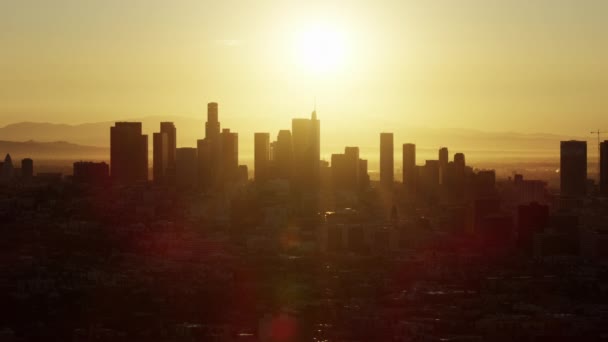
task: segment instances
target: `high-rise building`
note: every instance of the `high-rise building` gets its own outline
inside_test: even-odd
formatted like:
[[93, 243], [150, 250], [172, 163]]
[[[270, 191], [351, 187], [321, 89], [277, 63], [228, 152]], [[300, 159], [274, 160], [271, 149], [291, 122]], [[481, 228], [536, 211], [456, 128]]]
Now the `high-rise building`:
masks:
[[416, 155], [416, 144], [407, 143], [403, 144], [402, 175], [403, 173], [402, 179], [404, 188], [409, 195], [415, 193], [417, 185], [416, 186], [417, 180]]
[[169, 138], [167, 134], [162, 132], [158, 133], [153, 133], [153, 178], [155, 182], [159, 183], [163, 183], [167, 180], [166, 177], [168, 176], [169, 154]]
[[583, 196], [586, 194], [587, 180], [587, 146], [586, 141], [575, 141], [562, 141], [560, 144], [560, 180], [561, 196]]
[[212, 102], [207, 104], [207, 118], [206, 127], [205, 134], [206, 132], [205, 138], [210, 139], [215, 139], [219, 136], [220, 132], [220, 125], [218, 113], [218, 103]]
[[600, 194], [604, 196], [608, 196], [608, 140], [604, 140], [600, 145], [600, 181], [599, 179], [600, 187]]
[[281, 130], [278, 134], [276, 144], [276, 148], [274, 156], [274, 160], [277, 172], [277, 178], [289, 180], [292, 176], [293, 166], [293, 149], [292, 136], [290, 130]]
[[15, 171], [14, 172], [14, 167], [10, 153], [5, 156], [4, 162], [2, 163], [2, 167], [0, 170], [0, 180], [5, 181], [9, 181], [13, 179]]
[[141, 122], [116, 122], [114, 126], [110, 128], [111, 144], [111, 177], [116, 181], [123, 183], [131, 183], [139, 181], [148, 181], [148, 136], [142, 134], [142, 126]]
[[365, 190], [369, 187], [370, 177], [369, 179], [368, 168], [368, 161], [365, 159], [359, 159], [359, 187], [361, 190]]
[[449, 154], [448, 149], [447, 147], [443, 147], [439, 149], [438, 157], [439, 163], [439, 174], [440, 172], [439, 181], [441, 185], [442, 185], [446, 184], [447, 180], [447, 169], [449, 161]]
[[270, 155], [270, 133], [254, 133], [254, 177], [255, 181], [260, 182], [265, 181], [269, 179]]
[[345, 154], [333, 154], [331, 160], [332, 183], [335, 189], [346, 191], [358, 191], [360, 187], [360, 181], [359, 174], [360, 170], [359, 163], [359, 151], [358, 147], [345, 147]]
[[223, 129], [220, 135], [221, 137], [221, 166], [223, 178], [223, 182], [228, 182], [235, 181], [237, 177], [238, 171], [238, 133], [230, 132], [230, 129]]
[[176, 186], [181, 189], [193, 189], [197, 187], [198, 183], [197, 170], [197, 148], [188, 148], [180, 148], [176, 149]]
[[175, 151], [177, 147], [176, 144], [176, 130], [175, 126], [173, 122], [160, 122], [160, 134], [167, 134], [167, 157], [165, 175], [169, 182], [173, 182], [175, 177]]
[[203, 190], [220, 187], [226, 178], [222, 172], [223, 165], [222, 156], [222, 139], [220, 131], [220, 124], [218, 116], [218, 103], [212, 102], [207, 105], [207, 121], [205, 125], [205, 143], [198, 142], [197, 149], [201, 143], [204, 148], [203, 155], [198, 157], [205, 160], [198, 164], [199, 172], [199, 184]]
[[393, 133], [380, 133], [380, 182], [382, 186], [388, 189], [392, 188], [394, 181], [394, 168]]
[[27, 180], [31, 180], [33, 177], [34, 172], [33, 169], [33, 160], [30, 158], [26, 158], [21, 160], [21, 175], [22, 179]]
[[316, 110], [312, 112], [311, 119], [292, 119], [292, 133], [293, 155], [294, 160], [293, 164], [294, 168], [293, 179], [294, 187], [300, 190], [309, 189], [314, 189], [319, 185], [320, 165], [320, 122], [317, 118]]

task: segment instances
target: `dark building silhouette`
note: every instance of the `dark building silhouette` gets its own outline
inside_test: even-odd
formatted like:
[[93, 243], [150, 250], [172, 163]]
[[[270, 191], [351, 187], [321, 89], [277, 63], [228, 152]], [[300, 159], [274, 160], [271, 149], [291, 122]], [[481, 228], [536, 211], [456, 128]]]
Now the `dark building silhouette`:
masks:
[[420, 185], [422, 188], [422, 192], [427, 198], [436, 196], [438, 192], [439, 186], [440, 169], [440, 165], [438, 160], [426, 160], [424, 167], [421, 169], [420, 180]]
[[273, 157], [277, 173], [277, 178], [288, 180], [292, 178], [293, 173], [293, 145], [291, 132], [288, 130], [280, 130], [277, 137], [275, 152]]
[[318, 186], [320, 178], [320, 122], [317, 118], [316, 111], [313, 111], [310, 119], [297, 118], [292, 120], [293, 167], [298, 171], [293, 173], [293, 180], [292, 185], [299, 190], [313, 190]]
[[441, 185], [445, 185], [447, 182], [447, 175], [448, 169], [447, 171], [449, 160], [449, 154], [448, 149], [447, 147], [443, 147], [441, 148], [440, 148], [438, 153], [439, 167], [439, 181]]
[[599, 182], [600, 186], [600, 194], [604, 196], [608, 196], [608, 140], [604, 140], [600, 145], [600, 178]]
[[370, 180], [370, 178], [368, 172], [368, 161], [365, 159], [359, 159], [359, 188], [362, 190], [369, 188]]
[[222, 174], [222, 141], [220, 135], [220, 124], [218, 116], [218, 103], [212, 102], [207, 105], [207, 121], [205, 125], [205, 144], [204, 142], [205, 163], [199, 163], [199, 168], [203, 168], [198, 173], [202, 175], [203, 181], [201, 184], [203, 189], [217, 188], [222, 183], [224, 178]]
[[587, 146], [586, 141], [562, 141], [560, 144], [560, 181], [561, 195], [574, 197], [579, 196], [583, 196], [586, 194], [587, 182]]
[[175, 155], [177, 146], [176, 143], [177, 136], [176, 135], [176, 128], [173, 122], [160, 122], [160, 134], [166, 134], [167, 138], [167, 155], [165, 172], [164, 172], [166, 180], [171, 183], [174, 181], [175, 175]]
[[73, 181], [78, 183], [101, 184], [109, 181], [110, 171], [109, 165], [104, 162], [87, 162], [81, 161], [73, 163]]
[[261, 182], [269, 180], [270, 162], [270, 133], [254, 133], [254, 178], [256, 182]]
[[380, 180], [381, 186], [387, 189], [392, 188], [394, 181], [394, 156], [393, 133], [380, 133]]
[[232, 132], [228, 129], [223, 129], [220, 135], [221, 139], [221, 170], [224, 183], [225, 182], [235, 181], [237, 177], [238, 169], [238, 133]]
[[331, 159], [332, 181], [334, 188], [338, 190], [355, 192], [359, 190], [360, 186], [360, 179], [359, 174], [360, 170], [359, 163], [360, 162], [359, 155], [359, 147], [346, 147], [344, 154], [333, 154]]
[[195, 189], [198, 185], [197, 148], [185, 147], [187, 148], [180, 148], [176, 149], [176, 186], [183, 190]]
[[131, 183], [139, 181], [147, 181], [148, 177], [148, 136], [142, 134], [142, 126], [141, 122], [116, 122], [110, 131], [111, 139], [111, 161], [110, 166], [112, 179], [122, 183]]
[[15, 172], [14, 166], [10, 154], [5, 155], [4, 163], [3, 161], [2, 166], [0, 169], [0, 181], [6, 181], [4, 182], [10, 181], [14, 178]]
[[212, 161], [211, 156], [211, 150], [209, 140], [205, 139], [198, 139], [197, 142], [197, 185], [200, 190], [206, 190], [210, 189], [212, 184], [211, 177], [211, 167], [210, 165]]
[[161, 133], [153, 133], [153, 177], [154, 181], [158, 183], [162, 183], [166, 182], [168, 176], [169, 156], [169, 138], [167, 134], [160, 132]]
[[26, 158], [21, 160], [21, 175], [22, 179], [26, 180], [30, 180], [33, 178], [34, 172], [33, 160], [30, 158]]
[[416, 189], [417, 176], [416, 159], [416, 144], [407, 143], [403, 144], [402, 169], [402, 180], [405, 191], [410, 195], [415, 193]]

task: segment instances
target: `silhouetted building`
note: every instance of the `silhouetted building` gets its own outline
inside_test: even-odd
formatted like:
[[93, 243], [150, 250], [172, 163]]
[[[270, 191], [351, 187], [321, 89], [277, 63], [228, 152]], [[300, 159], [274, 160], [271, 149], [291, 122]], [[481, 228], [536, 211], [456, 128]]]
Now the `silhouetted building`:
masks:
[[359, 159], [359, 186], [360, 190], [365, 190], [370, 187], [369, 186], [370, 182], [370, 178], [368, 172], [368, 161], [364, 159]]
[[481, 196], [492, 196], [495, 192], [496, 176], [494, 170], [484, 170], [478, 171], [475, 175], [473, 184], [475, 193], [478, 197]]
[[82, 161], [73, 163], [73, 181], [78, 183], [101, 184], [105, 183], [109, 180], [110, 172], [109, 165], [104, 162], [87, 162]]
[[221, 151], [222, 173], [224, 182], [228, 182], [235, 181], [237, 177], [238, 167], [238, 133], [230, 132], [230, 129], [223, 129], [221, 135]]
[[223, 180], [222, 171], [221, 169], [223, 165], [222, 160], [222, 141], [220, 135], [220, 123], [218, 120], [218, 103], [212, 102], [207, 105], [207, 120], [205, 127], [204, 159], [205, 163], [199, 163], [199, 174], [202, 175], [203, 182], [200, 183], [203, 189], [217, 188]]
[[21, 178], [25, 180], [30, 180], [33, 178], [34, 172], [33, 160], [30, 158], [26, 158], [21, 160]]
[[583, 196], [586, 194], [587, 182], [587, 146], [586, 141], [562, 141], [560, 145], [560, 180], [561, 196]]
[[274, 162], [276, 167], [277, 175], [278, 179], [284, 179], [288, 180], [292, 178], [293, 164], [293, 149], [292, 136], [290, 130], [280, 130], [277, 137], [275, 152], [274, 155]]
[[176, 148], [176, 187], [183, 189], [194, 189], [198, 186], [197, 148], [191, 148], [188, 147], [184, 148]]
[[412, 195], [415, 193], [417, 185], [416, 151], [416, 144], [406, 143], [408, 144], [403, 144], [402, 171], [402, 180], [404, 189], [408, 195]]
[[608, 196], [608, 140], [604, 140], [600, 145], [600, 181], [599, 179], [600, 187], [600, 194], [604, 196]]
[[387, 189], [391, 189], [393, 185], [394, 181], [394, 156], [393, 133], [380, 133], [380, 180], [381, 186]]
[[165, 183], [168, 176], [169, 156], [169, 138], [167, 134], [162, 132], [158, 133], [153, 133], [153, 177], [154, 181], [158, 183]]
[[447, 171], [449, 160], [449, 154], [448, 149], [447, 147], [443, 147], [441, 148], [440, 148], [438, 153], [439, 167], [439, 181], [441, 185], [445, 185], [447, 182], [447, 175], [448, 169]]
[[332, 181], [335, 189], [345, 191], [350, 191], [354, 192], [358, 191], [360, 187], [359, 172], [360, 171], [359, 164], [359, 151], [358, 147], [345, 147], [345, 154], [333, 154], [331, 162], [332, 176]]
[[167, 181], [171, 183], [174, 182], [175, 176], [175, 155], [177, 146], [176, 145], [176, 128], [173, 122], [160, 122], [160, 134], [167, 134], [167, 151], [166, 168], [164, 174]]
[[111, 176], [113, 180], [124, 183], [131, 183], [139, 181], [148, 181], [148, 136], [142, 134], [142, 126], [141, 122], [116, 122], [114, 126], [110, 128], [111, 144]]
[[269, 180], [270, 162], [270, 133], [254, 133], [254, 178], [256, 182], [263, 182]]
[[218, 138], [220, 133], [220, 125], [218, 113], [218, 103], [212, 102], [207, 104], [207, 121], [205, 125], [206, 130], [205, 131], [205, 138], [212, 140]]
[[245, 183], [247, 182], [249, 177], [248, 173], [248, 169], [247, 165], [239, 165], [238, 169], [237, 180], [237, 181], [241, 183]]
[[14, 177], [15, 172], [13, 163], [10, 154], [7, 154], [2, 165], [0, 172], [0, 181], [4, 181], [6, 182], [11, 181]]
[[438, 194], [439, 186], [439, 181], [440, 169], [438, 160], [426, 160], [425, 164], [421, 171], [420, 180], [420, 185], [422, 188], [421, 195], [425, 195], [427, 198], [435, 196]]
[[317, 118], [316, 111], [312, 111], [311, 119], [305, 119], [297, 118], [292, 120], [292, 137], [294, 166], [293, 179], [293, 184], [296, 189], [301, 190], [314, 190], [318, 186], [320, 178], [320, 122]]

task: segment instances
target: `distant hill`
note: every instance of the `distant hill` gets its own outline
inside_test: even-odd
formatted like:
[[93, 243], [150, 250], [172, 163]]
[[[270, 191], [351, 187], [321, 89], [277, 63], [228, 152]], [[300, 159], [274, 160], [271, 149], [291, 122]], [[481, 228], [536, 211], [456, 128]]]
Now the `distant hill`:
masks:
[[99, 147], [79, 145], [62, 141], [50, 142], [38, 142], [29, 140], [24, 142], [4, 141], [0, 141], [0, 153], [3, 159], [8, 152], [14, 160], [19, 160], [25, 158], [32, 158], [36, 160], [47, 160], [51, 159], [58, 160], [76, 160], [80, 159], [87, 160], [109, 160], [110, 151], [108, 147]]

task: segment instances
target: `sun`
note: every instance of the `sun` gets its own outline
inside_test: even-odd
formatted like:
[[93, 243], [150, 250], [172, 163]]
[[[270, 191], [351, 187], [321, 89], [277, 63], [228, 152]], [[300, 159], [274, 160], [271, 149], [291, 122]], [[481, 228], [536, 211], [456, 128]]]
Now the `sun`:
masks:
[[298, 32], [294, 40], [296, 59], [301, 66], [307, 69], [307, 71], [317, 73], [325, 73], [337, 71], [343, 69], [347, 60], [347, 55], [348, 49], [347, 38], [343, 31], [330, 25], [315, 25], [306, 28]]

